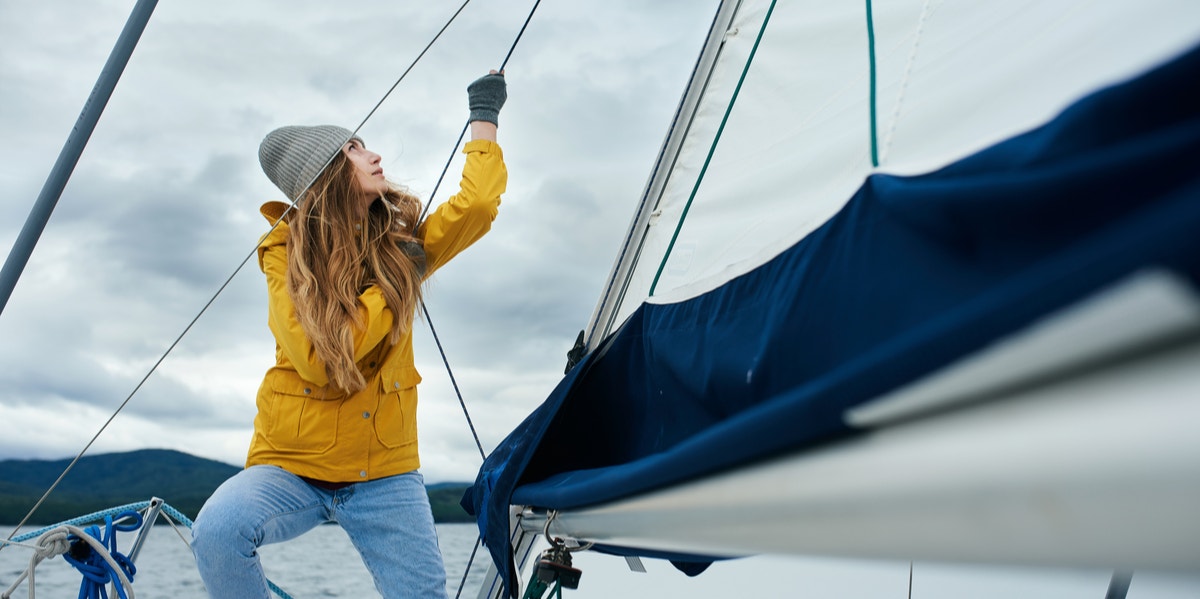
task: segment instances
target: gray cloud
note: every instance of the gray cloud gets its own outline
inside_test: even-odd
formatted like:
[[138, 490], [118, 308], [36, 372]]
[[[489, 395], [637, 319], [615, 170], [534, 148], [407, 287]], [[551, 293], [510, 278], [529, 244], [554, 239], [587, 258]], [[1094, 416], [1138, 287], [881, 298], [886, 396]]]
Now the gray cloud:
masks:
[[[31, 433], [0, 441], [0, 456], [63, 457], [79, 450], [93, 421], [63, 414], [110, 414], [254, 247], [268, 224], [256, 213], [260, 202], [281, 197], [257, 168], [257, 144], [270, 128], [292, 123], [357, 125], [454, 8], [376, 4], [354, 13], [334, 4], [222, 1], [201, 4], [167, 3], [159, 5], [0, 322], [0, 411]], [[488, 450], [546, 396], [560, 377], [567, 350], [592, 311], [716, 4], [680, 1], [650, 4], [630, 2], [547, 3], [540, 8], [508, 66], [510, 98], [501, 118], [501, 135], [511, 179], [499, 219], [490, 235], [438, 274], [428, 293], [430, 311]], [[8, 143], [0, 144], [0, 242], [10, 247], [129, 13], [126, 2], [0, 4], [0, 123]], [[261, 273], [252, 259], [188, 333], [96, 445], [98, 450], [164, 445], [239, 464], [248, 440], [258, 382], [273, 358]], [[466, 116], [466, 84], [500, 62], [531, 5], [516, 1], [471, 5], [361, 131], [392, 177], [428, 199]], [[422, 372], [422, 437], [429, 480], [470, 477], [479, 459], [432, 341], [418, 322], [418, 365]], [[55, 420], [81, 429], [71, 442], [33, 433]], [[459, 155], [433, 201], [439, 202], [456, 190]]]

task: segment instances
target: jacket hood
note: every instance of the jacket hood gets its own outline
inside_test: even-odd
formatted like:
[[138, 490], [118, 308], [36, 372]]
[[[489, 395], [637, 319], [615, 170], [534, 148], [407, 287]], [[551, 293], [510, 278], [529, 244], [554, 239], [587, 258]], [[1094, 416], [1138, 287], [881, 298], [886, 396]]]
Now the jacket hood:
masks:
[[258, 260], [260, 269], [263, 269], [263, 256], [267, 249], [276, 246], [285, 245], [289, 236], [289, 228], [286, 222], [280, 220], [291, 207], [289, 203], [278, 201], [270, 201], [263, 204], [260, 208], [260, 212], [271, 225], [279, 224], [261, 238], [258, 247]]

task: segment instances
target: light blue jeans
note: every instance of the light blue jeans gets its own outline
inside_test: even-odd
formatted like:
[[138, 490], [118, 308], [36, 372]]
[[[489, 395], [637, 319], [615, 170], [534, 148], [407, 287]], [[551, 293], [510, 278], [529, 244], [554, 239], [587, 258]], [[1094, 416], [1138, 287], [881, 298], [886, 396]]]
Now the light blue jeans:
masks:
[[335, 491], [313, 487], [289, 472], [274, 466], [251, 466], [225, 481], [204, 504], [193, 526], [193, 550], [202, 580], [212, 598], [265, 599], [272, 597], [257, 552], [259, 546], [290, 540], [326, 522], [337, 522], [347, 532], [384, 599], [446, 597], [446, 577], [423, 478], [418, 471], [352, 485]]

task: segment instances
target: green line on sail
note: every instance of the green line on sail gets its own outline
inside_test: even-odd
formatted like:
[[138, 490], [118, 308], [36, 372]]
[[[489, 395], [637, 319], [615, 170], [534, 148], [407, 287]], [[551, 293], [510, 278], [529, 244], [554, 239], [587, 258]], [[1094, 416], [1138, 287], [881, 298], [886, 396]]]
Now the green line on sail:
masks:
[[875, 39], [873, 27], [872, 0], [866, 0], [866, 12], [869, 60], [869, 105], [870, 127], [871, 161], [873, 167], [879, 167], [876, 104], [877, 87], [876, 74]]
[[776, 0], [772, 0], [768, 9], [739, 79], [719, 126], [704, 163], [679, 219], [667, 249], [654, 277], [648, 295], [653, 296], [655, 289], [675, 244], [684, 222], [715, 152], [716, 148], [736, 101], [763, 36], [775, 6]]

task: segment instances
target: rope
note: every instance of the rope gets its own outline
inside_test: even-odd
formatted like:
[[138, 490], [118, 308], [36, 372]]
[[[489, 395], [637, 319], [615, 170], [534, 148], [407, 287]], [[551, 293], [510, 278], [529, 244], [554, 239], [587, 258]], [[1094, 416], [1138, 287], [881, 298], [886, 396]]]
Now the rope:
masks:
[[449, 376], [456, 395], [462, 408], [471, 432], [482, 460], [486, 460], [486, 454], [466, 406], [464, 399], [452, 371], [442, 344], [430, 317], [428, 310], [423, 300], [420, 303], [421, 308], [447, 372]]
[[[453, 372], [426, 305], [422, 299], [421, 308], [449, 377], [482, 460], [486, 460], [487, 456]], [[423, 209], [419, 221], [424, 221], [436, 195], [449, 170], [450, 166], [460, 147], [470, 124], [469, 119], [464, 125]], [[542, 0], [535, 0], [534, 4], [509, 48], [498, 70], [502, 72], [516, 49]], [[478, 537], [467, 563], [456, 594], [456, 599], [460, 597], [482, 542], [482, 538]]]
[[[151, 501], [143, 501], [106, 509], [41, 528], [9, 540], [0, 540], [0, 547], [10, 545], [28, 548], [34, 551], [29, 566], [6, 591], [0, 594], [0, 599], [10, 599], [11, 595], [24, 580], [28, 579], [29, 598], [34, 599], [35, 581], [35, 569], [42, 560], [70, 552], [70, 534], [89, 544], [117, 575], [117, 579], [121, 580], [123, 555], [115, 554], [111, 561], [103, 557], [111, 552], [97, 536], [86, 534], [86, 530], [78, 528], [80, 525], [103, 520], [107, 523], [119, 523], [122, 519], [133, 518], [138, 519], [142, 526], [153, 526], [154, 522], [140, 521], [142, 515], [138, 513], [149, 509]], [[189, 529], [193, 526], [192, 520], [172, 506], [164, 502], [160, 506], [160, 515], [164, 516], [182, 542], [190, 549], [191, 543], [178, 528], [177, 522]], [[294, 599], [268, 578], [267, 583], [269, 589], [282, 599]], [[132, 570], [127, 579], [128, 599], [133, 599]], [[135, 530], [137, 526], [127, 529], [118, 524], [117, 530]], [[38, 538], [36, 544], [27, 544], [23, 541]], [[112, 550], [115, 550], [115, 538], [112, 538]], [[135, 568], [130, 561], [128, 568]]]
[[537, 574], [535, 570], [523, 596], [523, 599], [541, 599], [546, 596], [547, 590], [552, 590], [551, 594], [557, 598], [561, 599], [562, 595], [562, 586], [560, 581], [555, 581], [554, 585], [552, 589], [549, 584], [537, 577]]
[[[142, 527], [143, 519], [139, 512], [127, 510], [114, 513], [110, 510], [104, 512], [104, 532], [97, 525], [83, 529], [71, 524], [62, 524], [47, 528], [40, 534], [28, 567], [0, 597], [8, 599], [18, 586], [28, 577], [29, 598], [34, 598], [36, 581], [35, 574], [36, 568], [43, 560], [60, 555], [83, 575], [78, 595], [79, 599], [91, 599], [108, 598], [104, 586], [117, 581], [116, 591], [121, 599], [133, 599], [132, 582], [136, 569], [131, 559], [117, 551], [116, 532], [130, 532]], [[120, 523], [132, 519], [131, 523]]]
[[717, 131], [706, 158], [691, 192], [677, 223], [675, 230], [653, 280], [648, 295], [653, 296], [655, 289], [679, 235], [684, 222], [714, 155], [717, 146], [725, 128], [771, 17], [777, 0], [772, 0], [750, 52], [745, 63], [741, 74]]
[[169, 522], [173, 519], [183, 523], [189, 530], [193, 524], [192, 520], [168, 504], [164, 503], [160, 508], [162, 512], [168, 516]]
[[41, 561], [61, 554], [70, 549], [64, 534], [60, 541], [47, 538], [44, 543], [29, 545], [7, 542], [11, 544], [29, 548], [35, 551], [28, 566], [7, 590], [0, 594], [0, 599], [9, 599], [18, 586], [27, 578], [29, 579], [29, 598], [33, 599], [35, 579], [34, 573], [37, 566]]
[[[0, 542], [0, 546], [13, 545], [34, 549], [28, 566], [5, 592], [0, 593], [0, 599], [9, 599], [17, 587], [28, 577], [29, 599], [34, 599], [35, 587], [35, 571], [37, 566], [46, 559], [65, 554], [71, 550], [71, 538], [91, 545], [93, 560], [97, 557], [102, 561], [88, 566], [97, 574], [106, 570], [98, 564], [102, 562], [110, 573], [114, 573], [123, 586], [118, 592], [129, 591], [128, 597], [133, 598], [132, 581], [133, 563], [127, 563], [131, 573], [123, 579], [125, 572], [121, 560], [128, 562], [124, 555], [116, 554], [119, 558], [112, 557], [108, 548], [100, 539], [98, 528], [90, 527], [86, 530], [78, 528], [82, 525], [103, 520], [108, 528], [124, 519], [133, 518], [137, 523], [130, 528], [117, 524], [119, 530], [135, 530], [143, 523], [141, 516], [137, 511], [149, 507], [149, 500], [106, 509], [61, 522]], [[88, 583], [88, 573], [73, 563], [85, 576], [81, 586], [80, 597], [87, 597], [84, 593]], [[23, 541], [37, 538], [36, 544], [26, 545]], [[115, 535], [111, 540], [113, 553], [116, 548]], [[96, 529], [96, 535], [88, 535], [87, 530]], [[112, 516], [118, 516], [115, 521]]]
[[[437, 180], [422, 212], [419, 218], [419, 222], [424, 220], [445, 177], [454, 158], [457, 154], [470, 124], [469, 119], [464, 125]], [[534, 14], [538, 8], [541, 0], [536, 0], [531, 10], [505, 56], [498, 70], [503, 71], [521, 39]]]
[[[106, 429], [168, 356], [257, 252], [257, 244], [246, 256], [151, 367], [145, 375], [117, 408], [11, 532], [8, 539], [0, 542], [0, 549], [15, 543], [12, 538], [28, 521]], [[360, 130], [471, 1], [465, 0], [355, 128], [352, 132], [351, 138]], [[447, 370], [482, 459], [486, 459], [486, 454], [464, 401], [426, 307], [422, 300], [421, 306]], [[524, 34], [542, 0], [536, 0], [531, 10], [505, 56], [499, 70], [504, 69]], [[422, 221], [432, 203], [433, 198], [442, 182], [469, 126], [468, 121], [456, 142], [455, 147], [440, 176], [421, 216]], [[162, 509], [191, 528], [191, 520], [165, 503]], [[268, 587], [283, 599], [290, 599], [288, 594], [268, 579]], [[478, 540], [463, 577], [464, 583], [474, 560], [480, 544]], [[337, 154], [333, 153], [318, 173], [330, 164]], [[269, 230], [273, 230], [284, 220], [282, 215]], [[315, 180], [315, 176], [305, 187], [306, 192]], [[29, 572], [32, 597], [32, 567]], [[295, 207], [293, 201], [283, 215]], [[144, 508], [149, 502], [144, 502], [136, 505]], [[9, 598], [5, 593], [0, 599]]]
[[875, 38], [873, 25], [872, 4], [871, 0], [866, 0], [866, 12], [869, 61], [869, 103], [871, 160], [873, 167], [879, 167], [879, 161], [876, 106], [877, 85], [875, 47]]
[[[0, 599], [9, 599], [18, 585], [28, 577], [29, 598], [33, 599], [35, 591], [35, 570], [38, 564], [46, 559], [62, 555], [85, 575], [78, 595], [80, 599], [102, 596], [104, 586], [110, 582], [118, 582], [117, 591], [121, 599], [134, 599], [131, 581], [135, 569], [125, 556], [115, 552], [115, 536], [111, 540], [111, 549], [100, 538], [99, 528], [95, 528], [95, 536], [84, 530], [74, 526], [65, 525], [46, 532], [39, 538], [38, 547], [31, 559], [29, 567], [21, 575], [4, 593], [0, 594]], [[85, 543], [90, 550], [86, 563], [69, 557], [73, 541]], [[99, 588], [98, 594], [90, 592]], [[105, 522], [111, 527], [111, 519]]]
[[[9, 539], [26, 524], [32, 516], [107, 428], [169, 355], [227, 287], [234, 278], [257, 253], [257, 244], [235, 269], [151, 367], [145, 375], [82, 449], [66, 467], [62, 473], [51, 485], [13, 530]], [[462, 4], [400, 76], [354, 130], [354, 135], [361, 128], [449, 26], [459, 15], [471, 0], [465, 0]], [[270, 230], [274, 230], [284, 218], [280, 217], [272, 226]], [[326, 167], [337, 156], [336, 152], [325, 163]], [[315, 182], [315, 177], [305, 187], [305, 191]], [[284, 214], [294, 208], [293, 202]], [[0, 542], [0, 550], [6, 545]]]
[[[421, 308], [457, 397], [482, 460], [486, 460], [487, 456], [466, 405], [463, 396], [454, 376], [448, 359], [424, 301], [422, 299]], [[470, 124], [469, 119], [464, 125], [424, 207], [419, 220], [423, 222], [439, 189], [447, 174], [450, 166], [460, 147]], [[505, 56], [498, 70], [503, 71], [525, 32], [531, 20], [539, 7], [541, 0], [536, 0], [533, 6]]]
[[[136, 512], [126, 512], [121, 515], [121, 519], [132, 517], [135, 522], [128, 524], [115, 523], [111, 515], [105, 517], [105, 526], [103, 534], [98, 526], [91, 526], [83, 530], [85, 535], [77, 533], [66, 538], [72, 541], [85, 540], [93, 551], [79, 552], [75, 545], [62, 557], [83, 574], [78, 599], [107, 599], [106, 586], [116, 578], [122, 583], [116, 589], [120, 599], [133, 599], [132, 581], [136, 572], [136, 568], [130, 559], [117, 551], [116, 532], [131, 532], [140, 528], [143, 522], [142, 516]], [[98, 541], [103, 548], [98, 551], [89, 536]]]
[[[359, 131], [408, 74], [424, 56], [433, 45], [448, 28], [451, 23], [455, 20], [470, 2], [472, 0], [465, 0], [450, 18], [427, 44], [362, 120], [359, 124], [353, 131], [351, 137]], [[331, 162], [336, 156], [336, 152], [326, 163], [321, 170]]]
[[461, 596], [465, 586], [467, 578], [477, 553], [482, 543], [482, 538], [478, 536], [470, 557], [469, 558], [463, 574], [460, 580], [459, 586], [454, 599], [459, 599]]
[[24, 534], [11, 539], [12, 541], [19, 542], [39, 537], [50, 530], [64, 526], [78, 527], [83, 525], [105, 520], [106, 518], [117, 515], [123, 515], [128, 512], [134, 512], [142, 510], [149, 506], [150, 501], [142, 501], [106, 509], [82, 516], [77, 517]]

